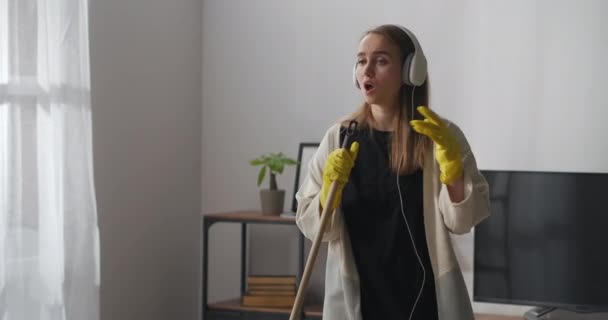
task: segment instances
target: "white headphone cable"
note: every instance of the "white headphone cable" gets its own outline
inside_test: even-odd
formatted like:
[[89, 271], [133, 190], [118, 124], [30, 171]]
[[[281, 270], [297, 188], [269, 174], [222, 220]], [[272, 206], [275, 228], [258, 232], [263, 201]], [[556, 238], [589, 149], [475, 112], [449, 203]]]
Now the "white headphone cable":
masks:
[[[417, 297], [410, 313], [409, 320], [411, 320], [416, 306], [420, 298], [423, 291], [426, 278], [426, 272], [422, 261], [419, 253], [416, 247], [414, 239], [408, 222], [404, 210], [404, 203], [403, 196], [401, 192], [399, 181], [399, 175], [397, 172], [396, 177], [396, 182], [399, 193], [400, 206], [402, 215], [407, 228], [410, 239], [418, 260], [422, 269], [423, 275], [423, 279], [421, 287]], [[413, 97], [415, 86], [412, 87], [411, 101], [412, 111], [411, 116], [413, 120], [414, 117], [414, 107], [413, 109], [414, 101]]]
[[411, 119], [408, 120], [414, 120], [414, 94], [415, 86], [412, 86], [411, 99], [411, 111], [410, 116], [411, 114]]

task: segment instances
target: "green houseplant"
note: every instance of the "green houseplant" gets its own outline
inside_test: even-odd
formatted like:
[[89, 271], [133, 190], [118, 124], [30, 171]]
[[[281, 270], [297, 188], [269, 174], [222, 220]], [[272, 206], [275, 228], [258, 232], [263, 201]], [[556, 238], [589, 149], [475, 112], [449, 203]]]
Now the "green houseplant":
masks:
[[278, 188], [276, 179], [276, 175], [282, 174], [285, 166], [290, 165], [294, 165], [298, 163], [297, 161], [286, 156], [281, 152], [277, 153], [269, 153], [249, 161], [252, 166], [261, 166], [257, 180], [257, 185], [260, 186], [265, 178], [266, 174], [269, 173], [269, 188], [260, 190], [260, 195], [262, 214], [269, 215], [277, 215], [283, 212], [285, 195], [285, 190]]

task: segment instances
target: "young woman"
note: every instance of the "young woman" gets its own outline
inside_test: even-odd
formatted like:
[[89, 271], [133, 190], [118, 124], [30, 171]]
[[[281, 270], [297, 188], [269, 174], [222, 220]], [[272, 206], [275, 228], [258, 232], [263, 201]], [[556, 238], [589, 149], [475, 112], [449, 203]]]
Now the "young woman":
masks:
[[[330, 183], [338, 181], [340, 194], [331, 205], [334, 210], [323, 238], [328, 244], [323, 318], [327, 320], [417, 319], [474, 320], [468, 293], [448, 233], [464, 234], [489, 215], [488, 184], [479, 171], [466, 139], [457, 126], [423, 106], [428, 106], [428, 83], [425, 57], [415, 36], [405, 28], [394, 25], [383, 25], [366, 32], [360, 42], [353, 74], [355, 84], [365, 99], [358, 111], [327, 129], [317, 152], [309, 164], [308, 174], [297, 194], [298, 207], [296, 219], [298, 227], [309, 238], [313, 240], [318, 230], [322, 209], [326, 204]], [[340, 148], [350, 120], [356, 120], [359, 126], [350, 139], [352, 144], [344, 149]]]

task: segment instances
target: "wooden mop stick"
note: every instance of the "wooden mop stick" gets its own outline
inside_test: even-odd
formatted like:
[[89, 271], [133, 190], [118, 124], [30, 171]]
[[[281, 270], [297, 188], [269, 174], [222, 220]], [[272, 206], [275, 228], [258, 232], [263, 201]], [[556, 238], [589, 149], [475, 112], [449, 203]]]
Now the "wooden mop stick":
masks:
[[[338, 185], [337, 181], [333, 181], [330, 187], [325, 205], [323, 207], [319, 229], [314, 239], [305, 267], [298, 289], [289, 320], [298, 320], [301, 314], [301, 310], [305, 294], [308, 284], [323, 236], [325, 232], [326, 226], [330, 218], [333, 213], [330, 204], [334, 203], [334, 199], [337, 195]], [[342, 148], [348, 147], [349, 140], [357, 126], [357, 121], [352, 120], [349, 125], [343, 143]]]
[[[325, 232], [327, 222], [332, 214], [330, 206], [325, 205], [323, 210], [320, 225], [311, 248], [299, 286], [294, 304], [291, 313], [290, 320], [295, 320], [299, 319], [301, 309], [303, 302], [306, 289], [308, 285], [309, 279], [313, 269], [324, 232]], [[330, 187], [327, 202], [327, 204], [331, 204], [336, 195], [338, 184], [334, 181]]]

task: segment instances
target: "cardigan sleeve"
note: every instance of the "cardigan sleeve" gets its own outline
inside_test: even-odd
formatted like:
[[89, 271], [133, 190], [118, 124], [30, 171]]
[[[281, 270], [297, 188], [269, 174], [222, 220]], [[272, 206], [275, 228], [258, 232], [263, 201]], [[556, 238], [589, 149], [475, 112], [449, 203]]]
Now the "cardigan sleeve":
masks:
[[[336, 148], [336, 141], [339, 141], [339, 133], [340, 125], [336, 124], [329, 129], [325, 134], [315, 154], [307, 165], [308, 170], [301, 186], [296, 194], [297, 207], [296, 216], [296, 223], [298, 227], [307, 238], [313, 240], [318, 232], [320, 224], [322, 211], [320, 201], [320, 193], [323, 182], [323, 169], [327, 158], [330, 152]], [[337, 240], [340, 236], [342, 226], [341, 211], [338, 207], [332, 214], [329, 221], [322, 239], [325, 241]]]
[[464, 167], [464, 179], [465, 197], [461, 202], [453, 203], [450, 198], [446, 185], [442, 184], [439, 196], [439, 208], [446, 226], [453, 234], [462, 234], [470, 232], [471, 228], [490, 215], [489, 194], [489, 186], [486, 180], [477, 167], [476, 161], [467, 140], [459, 127], [452, 123], [448, 123], [450, 128], [455, 135], [461, 147]]

